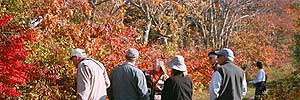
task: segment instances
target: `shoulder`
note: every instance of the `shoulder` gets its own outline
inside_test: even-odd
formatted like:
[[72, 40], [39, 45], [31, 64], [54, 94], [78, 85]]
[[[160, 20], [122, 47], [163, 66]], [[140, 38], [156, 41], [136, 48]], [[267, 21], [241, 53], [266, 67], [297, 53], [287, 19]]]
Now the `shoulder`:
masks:
[[[94, 63], [93, 60], [94, 59], [88, 58], [87, 58], [83, 60], [78, 64], [85, 66], [86, 66], [90, 65]], [[98, 62], [98, 61], [94, 60], [97, 62]], [[99, 63], [100, 63], [101, 62], [99, 62]]]
[[180, 76], [176, 75], [178, 76], [173, 76], [167, 79], [166, 81], [173, 82], [180, 80], [181, 80], [185, 77]]

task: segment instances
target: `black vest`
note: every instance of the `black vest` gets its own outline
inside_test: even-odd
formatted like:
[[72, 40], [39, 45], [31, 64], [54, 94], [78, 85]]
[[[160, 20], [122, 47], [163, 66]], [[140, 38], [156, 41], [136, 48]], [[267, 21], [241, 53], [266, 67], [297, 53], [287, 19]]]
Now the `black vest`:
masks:
[[217, 100], [241, 100], [242, 98], [242, 94], [243, 90], [242, 88], [242, 84], [244, 77], [244, 72], [241, 68], [234, 64], [230, 61], [227, 61], [223, 64], [222, 64], [218, 70], [218, 71], [222, 77], [221, 88], [220, 86], [219, 97], [218, 96]]

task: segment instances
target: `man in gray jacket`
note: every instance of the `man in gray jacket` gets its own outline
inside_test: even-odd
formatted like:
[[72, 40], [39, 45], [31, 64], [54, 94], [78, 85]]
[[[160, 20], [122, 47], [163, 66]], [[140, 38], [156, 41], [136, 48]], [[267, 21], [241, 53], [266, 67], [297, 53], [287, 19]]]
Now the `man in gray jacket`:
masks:
[[216, 71], [213, 73], [212, 80], [210, 86], [210, 100], [242, 100], [242, 97], [246, 95], [247, 89], [247, 87], [246, 78], [243, 70], [239, 67], [233, 63], [234, 57], [233, 51], [227, 48], [224, 48], [216, 52], [217, 56], [217, 61], [220, 65], [220, 68]]
[[128, 49], [125, 56], [127, 61], [113, 70], [111, 76], [111, 82], [112, 84], [110, 88], [110, 99], [115, 100], [147, 100], [148, 98], [148, 93], [147, 95], [148, 90], [147, 88], [146, 79], [142, 71], [135, 66], [136, 60], [138, 59], [139, 55], [139, 51], [133, 48], [129, 48], [131, 49]]

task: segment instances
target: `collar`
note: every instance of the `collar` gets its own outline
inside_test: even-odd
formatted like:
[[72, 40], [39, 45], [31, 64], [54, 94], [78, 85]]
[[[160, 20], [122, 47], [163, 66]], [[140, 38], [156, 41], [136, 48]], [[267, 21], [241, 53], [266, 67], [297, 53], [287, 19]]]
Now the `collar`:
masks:
[[225, 61], [221, 64], [219, 65], [224, 65], [228, 63], [232, 63], [232, 61], [228, 60], [226, 61]]
[[125, 64], [130, 64], [128, 65], [136, 66], [131, 62], [127, 62], [129, 61], [125, 62]]

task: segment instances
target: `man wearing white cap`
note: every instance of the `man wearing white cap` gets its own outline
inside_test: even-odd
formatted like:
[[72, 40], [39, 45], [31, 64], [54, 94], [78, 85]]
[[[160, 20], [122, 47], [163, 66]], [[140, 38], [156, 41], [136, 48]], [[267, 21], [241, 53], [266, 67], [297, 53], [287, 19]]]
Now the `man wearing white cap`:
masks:
[[239, 67], [233, 63], [234, 57], [233, 51], [227, 48], [224, 48], [220, 50], [215, 52], [218, 56], [217, 55], [217, 60], [220, 65], [220, 68], [216, 71], [213, 74], [211, 83], [209, 88], [210, 94], [210, 100], [242, 100], [242, 97], [246, 95], [247, 90], [247, 86], [245, 74], [243, 70]]
[[192, 100], [192, 95], [193, 91], [192, 86], [192, 82], [190, 78], [185, 72], [187, 72], [187, 70], [186, 66], [184, 62], [184, 58], [182, 56], [178, 55], [174, 56], [171, 61], [167, 62], [168, 67], [172, 69], [172, 76], [165, 81], [163, 90], [162, 91], [162, 99], [160, 100]]
[[111, 100], [146, 100], [149, 98], [148, 90], [147, 86], [146, 79], [142, 71], [135, 66], [136, 60], [138, 59], [139, 55], [139, 51], [133, 48], [129, 48], [131, 49], [128, 49], [125, 56], [127, 61], [113, 70], [111, 76], [111, 84], [109, 95]]
[[90, 58], [87, 58], [86, 52], [84, 50], [77, 48], [75, 49], [73, 49], [70, 60], [71, 59], [72, 60], [74, 65], [77, 66], [77, 100], [105, 100], [106, 98], [107, 93], [106, 90], [110, 85], [110, 81], [107, 74], [106, 70], [102, 63]]

